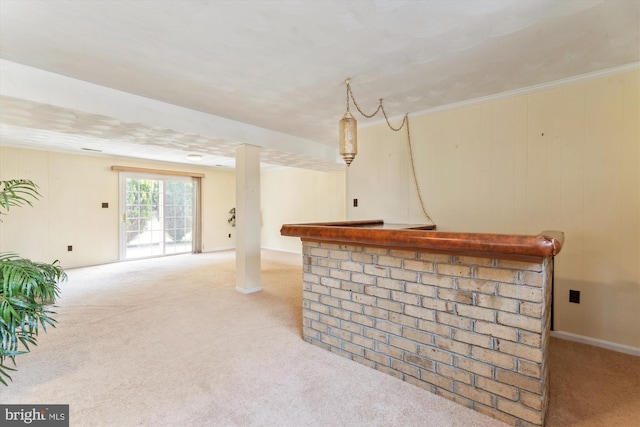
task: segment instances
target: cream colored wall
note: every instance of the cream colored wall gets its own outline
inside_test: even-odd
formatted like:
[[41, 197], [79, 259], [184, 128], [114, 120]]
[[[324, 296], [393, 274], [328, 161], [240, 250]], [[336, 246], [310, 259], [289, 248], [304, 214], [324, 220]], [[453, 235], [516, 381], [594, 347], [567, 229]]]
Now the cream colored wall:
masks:
[[[429, 213], [440, 230], [536, 234], [549, 228], [564, 231], [566, 239], [565, 246], [556, 260], [555, 305], [555, 330], [562, 331], [628, 346], [640, 348], [640, 71], [634, 71], [437, 113], [411, 118], [411, 130], [418, 178]], [[379, 218], [408, 223], [424, 222], [416, 198], [409, 167], [405, 133], [391, 131], [384, 125], [359, 129], [359, 153], [347, 173], [347, 219]], [[569, 289], [581, 290], [580, 305], [567, 302]], [[352, 208], [352, 198], [359, 198], [359, 207]]]
[[294, 252], [301, 252], [302, 246], [299, 238], [280, 236], [280, 229], [283, 224], [343, 220], [345, 216], [345, 173], [341, 171], [323, 172], [306, 170], [295, 168], [282, 168], [278, 169], [263, 171], [261, 177], [262, 229], [262, 247]]
[[[227, 236], [234, 231], [227, 222], [228, 210], [235, 204], [235, 174], [208, 168], [97, 156], [77, 155], [21, 149], [4, 146], [0, 146], [0, 179], [31, 179], [39, 185], [42, 198], [31, 207], [13, 208], [0, 224], [0, 252], [10, 251], [38, 261], [50, 262], [58, 258], [64, 267], [91, 265], [117, 261], [119, 256], [118, 238], [119, 234], [119, 174], [109, 169], [115, 165], [197, 172], [206, 174], [202, 181], [203, 245], [205, 251], [233, 247], [233, 240]], [[101, 206], [101, 202], [109, 202], [109, 208], [104, 210]], [[68, 244], [73, 246], [73, 252], [66, 251]]]
[[202, 180], [202, 251], [207, 252], [235, 248], [235, 230], [228, 222], [229, 215], [229, 210], [235, 206], [236, 189], [236, 181], [235, 172], [219, 170], [208, 168], [201, 168], [198, 170], [206, 175]]

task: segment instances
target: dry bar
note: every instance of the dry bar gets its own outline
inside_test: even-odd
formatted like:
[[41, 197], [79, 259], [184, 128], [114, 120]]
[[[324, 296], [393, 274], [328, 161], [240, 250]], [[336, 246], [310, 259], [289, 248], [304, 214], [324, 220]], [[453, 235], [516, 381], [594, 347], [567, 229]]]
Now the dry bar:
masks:
[[558, 231], [546, 231], [533, 235], [440, 232], [432, 225], [411, 225], [387, 224], [380, 220], [282, 225], [281, 235], [301, 237], [303, 248], [303, 337], [310, 343], [396, 377], [514, 426], [543, 425], [548, 401], [548, 364], [553, 268], [553, 259], [562, 249], [564, 234]]

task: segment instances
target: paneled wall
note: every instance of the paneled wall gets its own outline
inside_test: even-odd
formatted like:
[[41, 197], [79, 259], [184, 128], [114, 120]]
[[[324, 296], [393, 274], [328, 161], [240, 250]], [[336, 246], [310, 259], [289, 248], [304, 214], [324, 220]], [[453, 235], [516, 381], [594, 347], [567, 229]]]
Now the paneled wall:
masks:
[[320, 222], [345, 220], [345, 171], [324, 172], [305, 170], [294, 168], [279, 168], [271, 170], [263, 171], [261, 175], [262, 231], [262, 247], [272, 249], [295, 252], [301, 252], [302, 248], [298, 238], [280, 236], [280, 229], [283, 224], [291, 223]]
[[[411, 118], [411, 131], [417, 176], [428, 212], [440, 230], [479, 232], [536, 234], [549, 228], [564, 231], [566, 238], [564, 249], [556, 260], [555, 305], [555, 330], [640, 349], [640, 74], [637, 70], [431, 114]], [[384, 125], [359, 128], [359, 153], [347, 172], [347, 220], [381, 218], [390, 222], [415, 223], [425, 222], [417, 201], [409, 164], [406, 133], [392, 132]], [[569, 289], [581, 291], [581, 304], [568, 303]], [[358, 207], [351, 206], [353, 198], [358, 198]]]
[[[205, 251], [234, 247], [233, 229], [227, 222], [228, 212], [235, 202], [235, 173], [194, 166], [139, 161], [127, 159], [57, 153], [0, 146], [0, 179], [32, 179], [40, 188], [42, 198], [31, 207], [13, 208], [0, 224], [0, 252], [9, 251], [39, 261], [50, 262], [58, 258], [64, 267], [83, 266], [117, 261], [119, 256], [119, 201], [118, 197], [119, 179], [118, 172], [111, 171], [111, 165], [118, 165], [205, 173], [202, 183], [202, 217], [203, 245]], [[108, 210], [101, 207], [102, 201], [110, 204]], [[73, 252], [66, 251], [68, 244], [73, 246]]]

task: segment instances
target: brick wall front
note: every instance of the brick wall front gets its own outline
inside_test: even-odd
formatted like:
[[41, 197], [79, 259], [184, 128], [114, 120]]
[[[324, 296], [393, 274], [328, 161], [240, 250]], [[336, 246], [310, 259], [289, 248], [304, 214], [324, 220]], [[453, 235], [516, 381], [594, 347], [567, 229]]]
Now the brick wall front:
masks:
[[548, 399], [548, 349], [550, 318], [552, 263], [550, 257], [539, 263], [352, 246], [303, 241], [304, 272], [303, 313], [303, 333], [305, 341], [391, 375], [514, 426], [543, 425]]

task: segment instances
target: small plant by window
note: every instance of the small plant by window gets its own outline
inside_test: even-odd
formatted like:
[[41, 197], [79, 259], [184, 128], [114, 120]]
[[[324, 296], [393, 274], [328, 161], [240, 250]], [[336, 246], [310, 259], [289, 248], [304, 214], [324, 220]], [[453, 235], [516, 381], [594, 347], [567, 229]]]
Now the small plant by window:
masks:
[[229, 212], [230, 216], [228, 219], [228, 223], [231, 224], [232, 227], [235, 227], [236, 223], [236, 209], [234, 206]]

